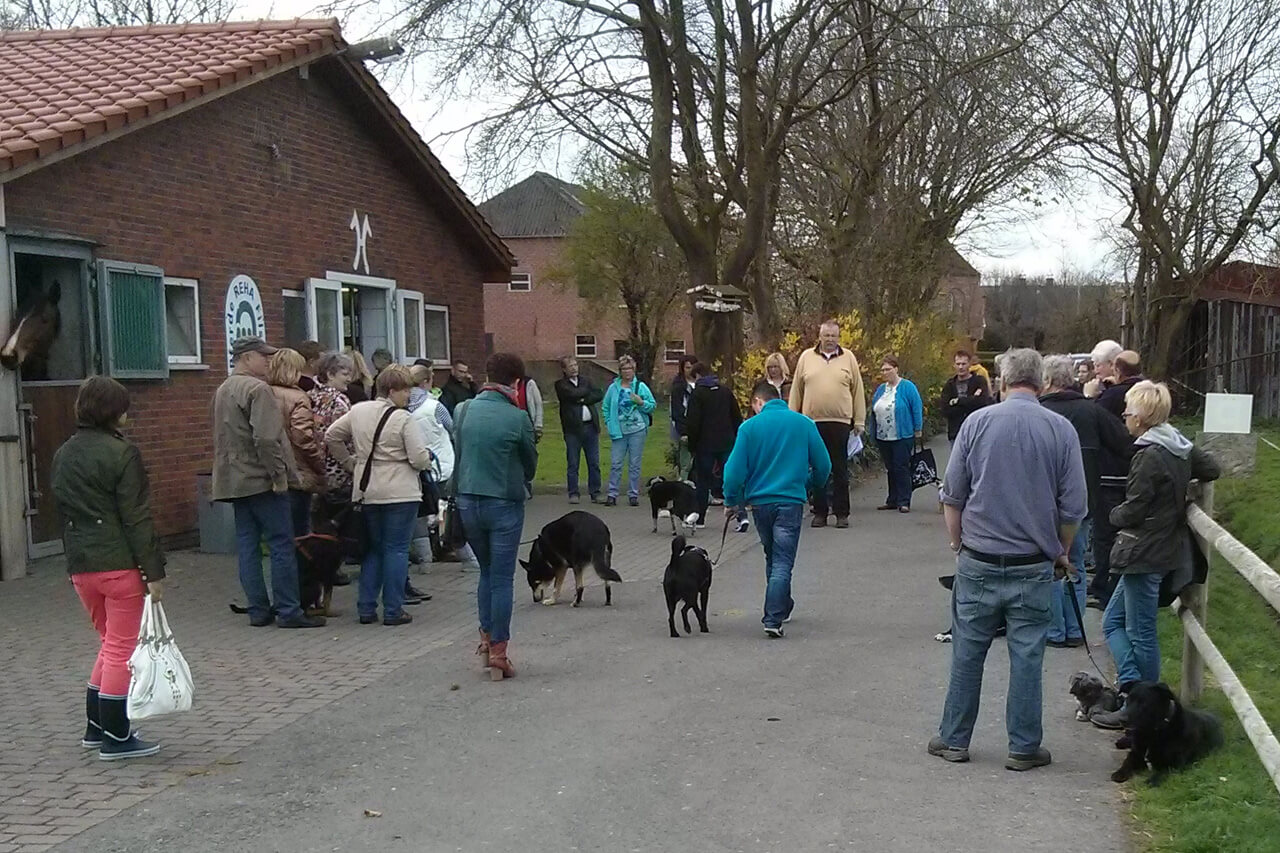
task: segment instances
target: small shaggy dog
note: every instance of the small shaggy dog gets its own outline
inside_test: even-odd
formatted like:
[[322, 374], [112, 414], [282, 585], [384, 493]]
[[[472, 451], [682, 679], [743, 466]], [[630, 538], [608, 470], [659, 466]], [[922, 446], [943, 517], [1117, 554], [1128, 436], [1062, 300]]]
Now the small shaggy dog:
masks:
[[1109, 713], [1118, 710], [1121, 705], [1120, 697], [1116, 690], [1109, 686], [1099, 677], [1085, 671], [1081, 671], [1071, 675], [1069, 692], [1076, 698], [1078, 705], [1076, 720], [1082, 722], [1088, 722], [1094, 713]]

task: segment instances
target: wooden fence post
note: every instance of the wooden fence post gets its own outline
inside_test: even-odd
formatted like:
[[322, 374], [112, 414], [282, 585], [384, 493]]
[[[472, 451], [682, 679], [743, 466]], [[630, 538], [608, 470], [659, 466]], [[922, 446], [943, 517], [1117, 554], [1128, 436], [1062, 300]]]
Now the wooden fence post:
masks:
[[[1198, 705], [1203, 687], [1204, 659], [1189, 635], [1184, 632], [1182, 655], [1180, 698], [1183, 704]], [[1207, 632], [1208, 577], [1204, 585], [1191, 585], [1180, 596], [1183, 608], [1187, 609]], [[1196, 502], [1206, 514], [1212, 517], [1214, 498], [1214, 483], [1201, 483], [1201, 493]], [[1202, 540], [1197, 536], [1197, 544], [1204, 552], [1206, 561], [1212, 563], [1214, 552], [1212, 543]]]

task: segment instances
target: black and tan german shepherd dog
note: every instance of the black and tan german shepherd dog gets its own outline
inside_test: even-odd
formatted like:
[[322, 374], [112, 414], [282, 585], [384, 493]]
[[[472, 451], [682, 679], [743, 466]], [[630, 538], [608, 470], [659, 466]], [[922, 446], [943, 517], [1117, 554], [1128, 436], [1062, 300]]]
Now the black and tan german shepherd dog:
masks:
[[[605, 605], [612, 605], [610, 582], [621, 582], [622, 578], [610, 567], [613, 550], [608, 526], [592, 513], [581, 511], [572, 511], [545, 526], [533, 543], [529, 558], [518, 562], [526, 570], [534, 601], [540, 601], [545, 605], [554, 605], [559, 599], [566, 574], [571, 569], [575, 576], [576, 594], [573, 606], [578, 608], [582, 601], [585, 573], [588, 566], [605, 582]], [[554, 581], [554, 591], [548, 596], [548, 590]]]

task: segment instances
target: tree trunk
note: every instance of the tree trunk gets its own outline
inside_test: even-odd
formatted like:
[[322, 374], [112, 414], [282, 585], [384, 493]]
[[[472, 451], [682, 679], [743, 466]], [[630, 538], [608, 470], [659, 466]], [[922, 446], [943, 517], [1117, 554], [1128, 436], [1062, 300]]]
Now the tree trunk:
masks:
[[1150, 326], [1153, 330], [1152, 341], [1144, 357], [1143, 374], [1151, 378], [1160, 381], [1167, 381], [1170, 377], [1170, 372], [1174, 365], [1175, 351], [1184, 336], [1187, 324], [1196, 303], [1195, 298], [1186, 298], [1175, 302], [1164, 303], [1161, 310], [1154, 312], [1150, 320]]

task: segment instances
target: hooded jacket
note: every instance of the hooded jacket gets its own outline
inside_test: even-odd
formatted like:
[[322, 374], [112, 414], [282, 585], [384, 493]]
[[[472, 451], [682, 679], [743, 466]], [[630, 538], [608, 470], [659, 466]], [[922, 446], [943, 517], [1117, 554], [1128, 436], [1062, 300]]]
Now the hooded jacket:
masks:
[[740, 407], [731, 390], [721, 385], [716, 374], [701, 376], [695, 383], [695, 388], [690, 396], [685, 423], [685, 432], [688, 437], [690, 449], [697, 453], [713, 453], [728, 452], [732, 450], [742, 420]]
[[1110, 521], [1118, 531], [1111, 554], [1111, 571], [1120, 574], [1161, 573], [1189, 570], [1192, 556], [1186, 529], [1186, 493], [1189, 480], [1211, 481], [1220, 477], [1220, 467], [1212, 457], [1195, 446], [1172, 425], [1165, 423], [1149, 430], [1134, 441], [1137, 448], [1131, 463], [1124, 502], [1110, 512]]

